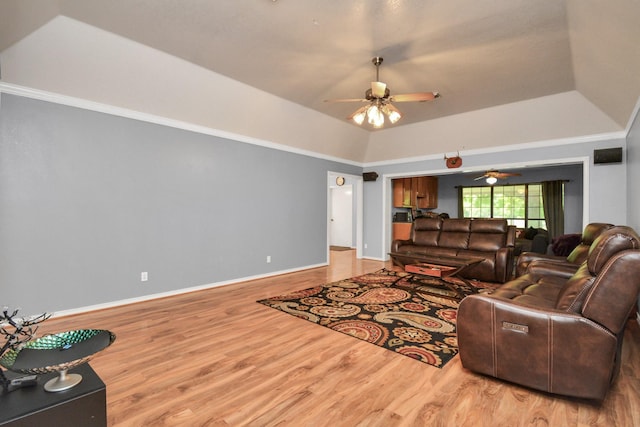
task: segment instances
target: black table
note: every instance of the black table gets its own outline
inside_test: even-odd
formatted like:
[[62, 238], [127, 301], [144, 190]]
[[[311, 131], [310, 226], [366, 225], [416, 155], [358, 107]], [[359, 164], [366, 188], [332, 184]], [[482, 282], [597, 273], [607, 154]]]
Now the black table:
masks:
[[[42, 425], [79, 427], [86, 426], [99, 426], [103, 427], [107, 426], [106, 413], [106, 388], [103, 382], [89, 365], [85, 363], [69, 371], [81, 374], [83, 379], [76, 387], [60, 392], [48, 392], [44, 390], [44, 384], [50, 379], [58, 375], [58, 373], [54, 373], [38, 376], [38, 385], [22, 388], [0, 396], [0, 426], [10, 426], [15, 427], [22, 426], [29, 427]], [[12, 372], [5, 372], [9, 378]]]

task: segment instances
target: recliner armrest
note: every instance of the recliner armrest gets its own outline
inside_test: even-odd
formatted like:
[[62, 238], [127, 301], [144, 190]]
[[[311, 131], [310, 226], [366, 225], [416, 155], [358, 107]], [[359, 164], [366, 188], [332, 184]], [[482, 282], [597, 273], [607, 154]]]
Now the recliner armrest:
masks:
[[552, 260], [537, 259], [539, 260], [533, 260], [528, 266], [526, 270], [526, 274], [534, 274], [539, 276], [550, 275], [562, 277], [568, 279], [574, 275], [580, 266], [580, 265], [569, 263], [565, 261], [561, 262]]
[[591, 399], [603, 399], [616, 372], [612, 362], [616, 357], [617, 337], [610, 331], [598, 324], [577, 314], [522, 305], [505, 298], [479, 294], [466, 297], [460, 303], [457, 316], [457, 330], [459, 354], [464, 368], [547, 392]]
[[553, 262], [566, 263], [566, 257], [543, 254], [531, 252], [525, 252], [520, 254], [517, 260], [516, 267], [516, 277], [520, 277], [521, 275], [525, 274], [528, 267], [531, 262], [535, 260], [544, 260]]
[[501, 248], [496, 251], [495, 260], [496, 260], [495, 265], [495, 280], [500, 283], [504, 283], [511, 279], [512, 274], [513, 270], [513, 259], [514, 247], [505, 247]]
[[409, 245], [413, 244], [413, 240], [403, 240], [397, 239], [392, 241], [391, 250], [391, 252], [399, 252], [399, 247], [403, 245]]

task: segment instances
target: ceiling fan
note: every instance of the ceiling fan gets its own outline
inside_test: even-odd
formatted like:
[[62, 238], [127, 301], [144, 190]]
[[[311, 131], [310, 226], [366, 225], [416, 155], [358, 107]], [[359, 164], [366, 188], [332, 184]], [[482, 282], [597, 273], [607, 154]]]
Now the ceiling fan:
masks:
[[486, 179], [486, 182], [490, 184], [496, 183], [498, 179], [504, 179], [511, 176], [521, 176], [521, 173], [516, 173], [500, 172], [496, 170], [488, 170], [482, 175], [473, 179], [476, 180]]
[[376, 128], [381, 128], [384, 124], [384, 116], [386, 115], [391, 123], [396, 123], [402, 116], [400, 112], [393, 104], [395, 102], [420, 102], [429, 101], [440, 97], [439, 92], [423, 92], [395, 95], [391, 95], [389, 89], [385, 83], [379, 81], [379, 66], [383, 61], [383, 57], [373, 57], [372, 62], [376, 68], [376, 81], [371, 82], [371, 88], [366, 90], [364, 99], [333, 99], [325, 100], [325, 102], [364, 102], [369, 104], [360, 108], [350, 115], [347, 119], [352, 120], [359, 125], [363, 123], [365, 119]]

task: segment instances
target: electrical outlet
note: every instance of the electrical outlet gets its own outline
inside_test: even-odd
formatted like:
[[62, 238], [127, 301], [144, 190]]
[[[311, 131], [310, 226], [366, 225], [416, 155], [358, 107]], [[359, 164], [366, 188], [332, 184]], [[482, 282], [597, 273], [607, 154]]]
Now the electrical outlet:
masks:
[[140, 279], [143, 283], [144, 282], [148, 281], [148, 272], [141, 272]]
[[266, 263], [271, 263], [271, 257], [269, 254], [266, 258]]
[[365, 242], [364, 247], [366, 250], [368, 246]]

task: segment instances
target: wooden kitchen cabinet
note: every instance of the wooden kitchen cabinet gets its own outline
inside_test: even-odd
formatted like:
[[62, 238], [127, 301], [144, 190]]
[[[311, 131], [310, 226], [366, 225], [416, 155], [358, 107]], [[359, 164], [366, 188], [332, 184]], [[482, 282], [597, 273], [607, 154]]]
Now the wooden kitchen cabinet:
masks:
[[413, 178], [403, 178], [403, 207], [415, 207], [415, 189], [414, 185]]
[[393, 199], [393, 207], [403, 207], [404, 193], [404, 179], [392, 179]]
[[412, 223], [406, 222], [397, 222], [393, 224], [393, 241], [398, 239], [403, 240], [410, 240], [411, 229]]
[[421, 177], [413, 177], [396, 179], [392, 180], [393, 194], [393, 207], [408, 207], [424, 209], [430, 209], [437, 208], [438, 190], [438, 177], [423, 176]]
[[420, 209], [435, 209], [438, 205], [438, 177], [425, 176], [425, 177], [418, 177], [418, 187], [416, 195], [417, 203], [417, 207]]

